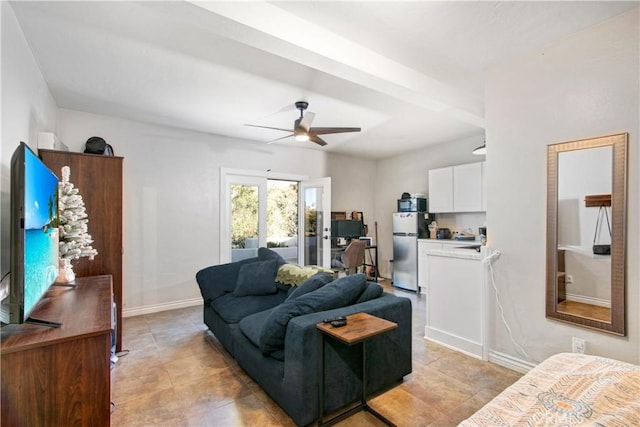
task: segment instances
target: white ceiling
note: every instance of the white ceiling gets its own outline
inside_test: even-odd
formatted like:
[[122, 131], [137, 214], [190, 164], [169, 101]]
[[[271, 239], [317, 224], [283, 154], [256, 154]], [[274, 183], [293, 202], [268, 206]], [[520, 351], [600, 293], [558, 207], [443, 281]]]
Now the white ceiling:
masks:
[[243, 126], [247, 123], [290, 129], [298, 115], [293, 102], [304, 99], [316, 114], [313, 126], [362, 127], [362, 133], [327, 135], [325, 148], [287, 138], [277, 143], [377, 158], [381, 158], [427, 145], [484, 134], [484, 76], [488, 69], [638, 6], [638, 2], [587, 1], [581, 2], [344, 1], [226, 2], [93, 2], [11, 2], [19, 21], [53, 95], [59, 107], [138, 120], [266, 143], [287, 133]]

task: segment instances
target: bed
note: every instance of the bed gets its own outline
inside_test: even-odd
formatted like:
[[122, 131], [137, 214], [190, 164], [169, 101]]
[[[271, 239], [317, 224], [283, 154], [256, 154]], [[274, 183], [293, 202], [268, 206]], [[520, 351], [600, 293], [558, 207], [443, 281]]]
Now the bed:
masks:
[[640, 426], [640, 366], [596, 356], [570, 353], [561, 353], [552, 356], [538, 365], [469, 418], [461, 423], [458, 427], [499, 426], [573, 426], [577, 425], [598, 426]]

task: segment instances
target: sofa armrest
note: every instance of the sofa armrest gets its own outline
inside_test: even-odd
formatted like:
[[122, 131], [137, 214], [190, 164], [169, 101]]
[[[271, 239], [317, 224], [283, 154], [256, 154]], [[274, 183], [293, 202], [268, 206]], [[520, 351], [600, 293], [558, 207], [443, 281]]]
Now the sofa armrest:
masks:
[[304, 396], [288, 396], [297, 402], [291, 410], [309, 412], [297, 414], [301, 417], [318, 415], [317, 399], [319, 364], [319, 352], [325, 350], [325, 390], [342, 390], [342, 394], [328, 393], [325, 402], [325, 411], [330, 411], [357, 399], [359, 395], [358, 379], [352, 377], [357, 370], [352, 365], [360, 366], [359, 347], [342, 345], [331, 339], [326, 340], [330, 344], [324, 347], [322, 333], [316, 328], [316, 324], [327, 318], [364, 312], [398, 323], [398, 328], [369, 340], [368, 349], [369, 368], [367, 375], [368, 393], [389, 386], [411, 372], [412, 318], [412, 308], [410, 299], [384, 293], [381, 297], [361, 303], [336, 309], [301, 316], [291, 319], [288, 325], [285, 340], [285, 347], [283, 384], [285, 389], [298, 391], [303, 390]]
[[246, 264], [259, 261], [259, 258], [255, 257], [235, 262], [216, 265], [204, 268], [196, 273], [196, 279], [205, 303], [207, 304], [227, 292], [233, 292], [237, 284], [238, 274], [241, 267]]

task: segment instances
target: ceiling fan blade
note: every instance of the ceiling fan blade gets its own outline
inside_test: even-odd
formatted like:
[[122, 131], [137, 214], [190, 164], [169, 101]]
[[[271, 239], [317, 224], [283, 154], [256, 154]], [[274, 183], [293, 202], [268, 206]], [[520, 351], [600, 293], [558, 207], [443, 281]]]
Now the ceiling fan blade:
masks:
[[322, 139], [316, 135], [310, 135], [309, 138], [309, 140], [321, 146], [324, 146], [328, 144]]
[[273, 140], [268, 141], [266, 145], [274, 143], [280, 140], [288, 138], [294, 136], [294, 134], [290, 134]]
[[304, 116], [300, 122], [298, 126], [303, 128], [307, 131], [309, 130], [312, 122], [315, 116], [315, 113], [311, 112], [307, 112]]
[[288, 132], [293, 132], [293, 130], [291, 129], [286, 129], [274, 127], [265, 126], [249, 124], [245, 124], [245, 126], [261, 128], [267, 129], [278, 130]]
[[309, 129], [309, 133], [315, 135], [332, 134], [339, 133], [356, 132], [360, 132], [362, 128], [356, 127], [314, 127]]

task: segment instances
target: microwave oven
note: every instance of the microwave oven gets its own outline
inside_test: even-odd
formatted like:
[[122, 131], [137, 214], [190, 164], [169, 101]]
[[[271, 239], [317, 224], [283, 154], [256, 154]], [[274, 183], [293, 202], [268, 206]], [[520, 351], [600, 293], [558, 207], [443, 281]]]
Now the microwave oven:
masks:
[[427, 212], [427, 198], [412, 197], [410, 198], [397, 199], [397, 212]]

